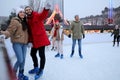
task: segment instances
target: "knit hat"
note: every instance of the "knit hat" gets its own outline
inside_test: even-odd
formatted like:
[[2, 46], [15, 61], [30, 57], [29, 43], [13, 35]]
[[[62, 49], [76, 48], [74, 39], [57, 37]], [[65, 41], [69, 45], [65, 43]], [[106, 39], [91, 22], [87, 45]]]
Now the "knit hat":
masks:
[[24, 9], [22, 8], [16, 8], [16, 14], [17, 16], [19, 12], [22, 11], [24, 12]]

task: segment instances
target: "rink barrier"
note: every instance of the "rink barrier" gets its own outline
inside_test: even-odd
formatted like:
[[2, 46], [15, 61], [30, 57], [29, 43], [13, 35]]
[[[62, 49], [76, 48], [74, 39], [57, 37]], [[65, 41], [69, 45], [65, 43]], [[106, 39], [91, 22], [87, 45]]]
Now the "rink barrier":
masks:
[[[11, 65], [11, 62], [9, 57], [8, 54], [7, 50], [5, 46], [4, 37], [1, 37], [0, 35], [0, 49], [1, 49], [3, 54], [0, 54], [1, 55], [3, 55], [5, 62], [6, 67], [8, 72], [8, 76], [5, 77], [9, 77], [9, 80], [17, 80], [16, 76]], [[7, 75], [7, 74], [6, 73], [6, 75]]]

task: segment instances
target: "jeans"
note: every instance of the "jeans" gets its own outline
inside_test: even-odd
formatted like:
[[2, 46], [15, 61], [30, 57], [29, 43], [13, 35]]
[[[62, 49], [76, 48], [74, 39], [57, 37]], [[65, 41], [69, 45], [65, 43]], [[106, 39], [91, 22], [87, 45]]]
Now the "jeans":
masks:
[[119, 45], [119, 40], [120, 36], [118, 36], [114, 35], [113, 44], [114, 46], [117, 38], [117, 45]]
[[19, 67], [19, 71], [20, 71], [24, 70], [25, 60], [27, 48], [27, 45], [25, 44], [17, 43], [13, 43], [13, 49], [15, 53], [17, 60], [14, 66], [14, 69], [16, 73]]
[[72, 47], [72, 51], [74, 51], [76, 43], [76, 40], [78, 40], [78, 46], [79, 54], [81, 54], [81, 39], [73, 39], [72, 42], [73, 40]]

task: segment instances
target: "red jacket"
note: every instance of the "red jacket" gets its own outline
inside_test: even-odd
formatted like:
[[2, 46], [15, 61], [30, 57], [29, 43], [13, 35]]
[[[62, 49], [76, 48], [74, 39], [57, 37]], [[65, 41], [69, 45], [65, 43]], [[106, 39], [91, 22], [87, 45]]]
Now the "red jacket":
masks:
[[33, 12], [32, 11], [32, 15], [29, 17], [27, 17], [28, 21], [29, 29], [30, 36], [29, 34], [29, 39], [32, 43], [34, 48], [39, 48], [40, 47], [49, 45], [50, 43], [49, 39], [48, 39], [44, 25], [44, 21], [47, 17], [48, 16], [48, 12], [49, 10], [44, 9], [41, 13]]

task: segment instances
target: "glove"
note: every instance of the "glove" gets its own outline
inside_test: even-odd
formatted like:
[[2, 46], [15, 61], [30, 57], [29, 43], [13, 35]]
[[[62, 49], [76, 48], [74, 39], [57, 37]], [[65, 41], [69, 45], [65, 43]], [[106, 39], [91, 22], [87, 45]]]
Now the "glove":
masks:
[[83, 40], [85, 38], [85, 34], [83, 34]]
[[7, 37], [3, 34], [1, 34], [0, 37], [1, 39], [5, 39]]
[[68, 37], [71, 38], [71, 34], [69, 34]]
[[51, 7], [51, 5], [49, 1], [46, 1], [45, 5], [45, 9], [50, 9]]
[[33, 47], [32, 43], [28, 43], [27, 47], [28, 45], [28, 49], [29, 48]]
[[0, 31], [0, 37], [4, 39], [8, 39], [9, 38], [8, 33], [7, 31]]

